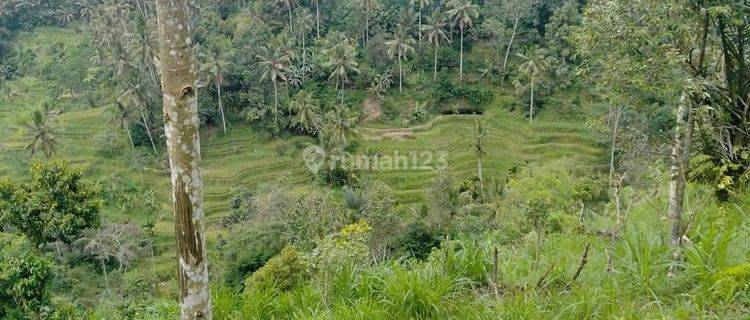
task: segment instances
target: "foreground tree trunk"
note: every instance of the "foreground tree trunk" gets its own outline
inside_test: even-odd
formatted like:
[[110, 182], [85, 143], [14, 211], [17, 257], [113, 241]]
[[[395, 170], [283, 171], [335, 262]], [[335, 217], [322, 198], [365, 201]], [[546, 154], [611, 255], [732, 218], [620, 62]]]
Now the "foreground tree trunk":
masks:
[[208, 269], [206, 257], [203, 212], [203, 192], [200, 168], [201, 161], [196, 87], [197, 77], [191, 30], [191, 14], [188, 0], [156, 0], [161, 47], [160, 52], [162, 64], [161, 80], [163, 92], [163, 107], [166, 139], [170, 163], [175, 226], [178, 251], [181, 315], [182, 320], [203, 319], [212, 319]]
[[686, 164], [689, 157], [692, 134], [692, 112], [689, 99], [686, 93], [683, 93], [678, 109], [674, 141], [672, 148], [669, 181], [668, 208], [668, 215], [671, 223], [670, 234], [670, 245], [672, 252], [672, 257], [673, 263], [669, 269], [668, 275], [672, 277], [676, 275], [676, 263], [681, 260], [682, 252], [681, 247], [684, 228], [682, 221], [683, 208], [686, 185]]

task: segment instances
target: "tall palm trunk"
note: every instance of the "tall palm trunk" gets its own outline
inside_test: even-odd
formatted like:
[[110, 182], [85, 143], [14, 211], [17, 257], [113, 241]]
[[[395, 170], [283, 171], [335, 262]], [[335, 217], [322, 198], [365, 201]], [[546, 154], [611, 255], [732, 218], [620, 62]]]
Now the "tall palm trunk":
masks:
[[274, 95], [274, 120], [277, 125], [278, 125], [278, 99], [277, 84], [275, 80], [273, 80], [272, 83], [273, 83]]
[[689, 158], [692, 139], [693, 124], [692, 113], [692, 107], [688, 106], [689, 102], [686, 93], [683, 93], [678, 107], [677, 120], [674, 140], [672, 148], [671, 161], [669, 178], [668, 215], [671, 223], [670, 234], [670, 245], [672, 253], [673, 264], [670, 266], [668, 274], [670, 277], [676, 275], [677, 269], [675, 263], [681, 260], [682, 254], [681, 250], [683, 230], [682, 215], [686, 185], [686, 170], [687, 162]]
[[534, 75], [532, 75], [531, 78], [531, 92], [530, 111], [530, 123], [533, 123], [534, 113], [534, 96], [535, 90]]
[[178, 255], [181, 313], [181, 320], [212, 319], [208, 266], [205, 246], [203, 188], [200, 165], [201, 158], [197, 98], [197, 75], [194, 66], [196, 61], [192, 45], [191, 14], [188, 0], [156, 0], [161, 47], [160, 54], [163, 67], [161, 76], [165, 132], [171, 172], [173, 208]]
[[435, 46], [434, 57], [434, 67], [433, 82], [435, 82], [437, 78], [437, 70], [438, 52], [438, 46]]
[[477, 155], [477, 159], [478, 175], [480, 190], [484, 191], [483, 186], [483, 175], [482, 164], [482, 160], [480, 155]]
[[402, 55], [398, 54], [399, 72], [399, 89], [400, 93], [403, 93], [402, 78], [403, 77], [402, 64], [401, 56]]
[[135, 148], [135, 147], [133, 139], [127, 123], [123, 122], [123, 124], [124, 130], [125, 130], [131, 144], [131, 146], [134, 150]]
[[463, 80], [463, 58], [464, 50], [463, 52], [464, 34], [464, 28], [462, 27], [460, 27], [460, 82], [464, 81]]
[[148, 124], [148, 121], [146, 117], [142, 107], [139, 107], [139, 112], [140, 114], [145, 128], [154, 152], [158, 152], [156, 148], [155, 144], [150, 128]]
[[613, 106], [613, 111], [617, 113], [614, 114], [614, 120], [612, 132], [611, 143], [609, 173], [609, 178], [611, 183], [613, 183], [615, 169], [614, 168], [614, 161], [616, 150], [617, 142], [617, 138], [619, 131], [619, 127], [622, 110], [622, 107], [617, 107], [616, 110]]
[[[305, 69], [306, 65], [306, 35], [304, 31], [302, 34], [302, 45], [303, 51], [302, 62], [303, 70]], [[304, 71], [303, 71], [302, 75], [302, 79], [305, 80], [306, 75]]]
[[419, 46], [421, 49], [422, 37], [423, 39], [422, 32], [422, 17], [423, 7], [421, 3], [420, 2], [419, 12], [419, 16], [418, 20], [419, 26], [418, 24], [419, 36]]
[[223, 107], [221, 96], [221, 84], [219, 78], [223, 79], [220, 66], [217, 65], [218, 75], [218, 76], [216, 80], [216, 86], [218, 97], [218, 104], [222, 120], [223, 129], [225, 136], [227, 133], [227, 128], [224, 110]]
[[369, 17], [370, 15], [369, 10], [366, 14], [366, 23], [363, 40], [364, 44], [364, 46], [366, 46], [368, 41], [369, 25]]
[[513, 31], [508, 44], [503, 64], [503, 71], [507, 70], [506, 69], [507, 64], [514, 39], [516, 35], [517, 31], [518, 23], [519, 25], [520, 16], [516, 16], [516, 18], [514, 24]]
[[292, 14], [292, 7], [290, 6], [288, 7], [289, 25], [289, 31], [291, 32], [293, 31]]
[[344, 79], [343, 77], [340, 77], [341, 93], [341, 106], [344, 107], [344, 96], [345, 92]]

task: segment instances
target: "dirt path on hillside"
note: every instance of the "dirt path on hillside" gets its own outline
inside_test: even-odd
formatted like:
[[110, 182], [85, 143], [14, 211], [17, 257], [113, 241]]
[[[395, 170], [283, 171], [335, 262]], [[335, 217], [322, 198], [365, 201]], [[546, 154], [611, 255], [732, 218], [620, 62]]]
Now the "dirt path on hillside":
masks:
[[368, 128], [364, 127], [360, 129], [363, 133], [362, 137], [367, 140], [373, 140], [378, 141], [386, 139], [399, 140], [411, 139], [415, 138], [415, 132], [429, 130], [438, 122], [444, 119], [453, 117], [454, 118], [463, 116], [457, 115], [442, 115], [432, 119], [427, 123], [411, 127], [401, 128], [388, 128], [384, 129], [376, 128]]
[[382, 115], [382, 111], [380, 103], [375, 97], [370, 96], [363, 102], [362, 111], [363, 115], [359, 123], [365, 123], [376, 120]]

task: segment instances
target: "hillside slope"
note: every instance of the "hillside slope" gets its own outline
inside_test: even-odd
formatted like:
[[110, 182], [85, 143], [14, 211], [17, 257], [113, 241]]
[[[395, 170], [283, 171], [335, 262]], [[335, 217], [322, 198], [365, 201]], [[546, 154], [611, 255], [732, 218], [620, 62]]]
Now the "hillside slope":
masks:
[[[284, 176], [289, 184], [301, 190], [323, 189], [303, 163], [302, 148], [315, 142], [313, 138], [301, 137], [278, 139], [257, 131], [247, 125], [235, 124], [227, 135], [203, 131], [202, 144], [207, 220], [210, 234], [215, 233], [218, 220], [227, 214], [227, 204], [233, 189], [240, 186], [255, 187], [272, 182]], [[511, 114], [497, 106], [490, 106], [486, 115], [482, 117], [490, 129], [486, 141], [487, 154], [483, 160], [485, 180], [503, 180], [512, 168], [531, 161], [543, 161], [569, 155], [591, 165], [603, 165], [606, 156], [581, 120], [552, 113], [543, 114], [531, 125], [519, 115]], [[156, 231], [164, 237], [170, 239], [173, 231], [169, 206], [168, 181], [163, 161], [128, 150], [108, 157], [100, 155], [93, 138], [97, 133], [109, 129], [107, 108], [101, 107], [82, 111], [62, 113], [52, 125], [59, 144], [59, 152], [52, 157], [85, 168], [91, 178], [107, 181], [107, 177], [120, 177], [149, 186], [155, 193], [160, 205]], [[476, 174], [476, 159], [472, 149], [472, 132], [476, 116], [466, 115], [438, 116], [428, 123], [411, 128], [384, 128], [382, 124], [368, 123], [361, 128], [362, 134], [356, 153], [405, 154], [412, 152], [446, 152], [448, 163], [459, 179], [468, 179]], [[13, 91], [15, 96], [0, 95], [0, 150], [3, 150], [0, 176], [26, 177], [29, 163], [39, 159], [30, 159], [24, 150], [26, 143], [22, 124], [28, 120], [31, 112], [47, 99], [48, 89], [52, 84], [30, 76], [4, 83], [1, 92]], [[424, 199], [424, 190], [433, 175], [433, 171], [410, 167], [406, 170], [378, 170], [373, 173], [392, 187], [402, 203], [413, 203]], [[41, 29], [36, 32], [22, 35], [16, 44], [40, 52], [42, 47], [57, 40], [75, 41], [76, 35], [71, 31], [55, 29]], [[126, 210], [109, 206], [104, 214], [114, 220], [126, 218], [142, 223], [152, 218], [134, 210]], [[407, 138], [389, 138], [385, 134], [389, 131], [405, 131], [409, 133]], [[38, 60], [46, 58], [40, 53]]]

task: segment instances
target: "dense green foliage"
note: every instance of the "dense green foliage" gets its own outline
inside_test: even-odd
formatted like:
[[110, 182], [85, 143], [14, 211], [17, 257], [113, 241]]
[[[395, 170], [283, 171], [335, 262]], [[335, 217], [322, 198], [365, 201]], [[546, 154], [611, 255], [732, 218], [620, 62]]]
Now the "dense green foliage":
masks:
[[0, 233], [0, 302], [0, 317], [11, 319], [33, 314], [39, 315], [45, 307], [49, 306], [49, 286], [54, 276], [51, 262], [37, 253], [25, 238], [6, 233]]
[[85, 229], [99, 226], [99, 212], [101, 204], [96, 190], [82, 180], [83, 176], [81, 170], [71, 169], [62, 163], [51, 163], [49, 164], [36, 164], [31, 169], [32, 182], [28, 184], [15, 185], [7, 181], [3, 182], [0, 188], [0, 203], [1, 223], [19, 231], [31, 239], [37, 244], [42, 244], [54, 241], [70, 242]]

